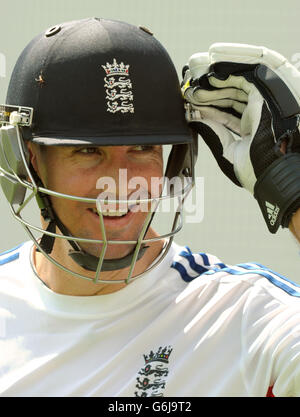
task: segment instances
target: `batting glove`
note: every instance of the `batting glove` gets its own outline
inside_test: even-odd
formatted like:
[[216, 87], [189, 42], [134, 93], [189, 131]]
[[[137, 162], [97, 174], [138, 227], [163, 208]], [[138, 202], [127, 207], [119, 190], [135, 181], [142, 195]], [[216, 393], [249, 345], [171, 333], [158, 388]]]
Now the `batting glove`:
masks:
[[186, 119], [202, 137], [210, 148], [223, 172], [236, 184], [241, 186], [253, 193], [258, 202], [270, 232], [275, 233], [280, 225], [287, 228], [293, 214], [300, 206], [300, 135], [299, 131], [300, 97], [300, 72], [280, 54], [263, 47], [237, 44], [216, 43], [211, 46], [208, 53], [193, 54], [184, 70], [182, 90], [186, 103]]

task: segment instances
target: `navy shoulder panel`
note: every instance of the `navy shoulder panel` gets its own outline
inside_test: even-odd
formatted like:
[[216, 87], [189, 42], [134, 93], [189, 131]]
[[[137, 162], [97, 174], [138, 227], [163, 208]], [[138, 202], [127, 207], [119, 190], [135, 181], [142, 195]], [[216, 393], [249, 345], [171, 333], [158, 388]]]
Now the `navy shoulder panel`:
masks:
[[182, 279], [186, 282], [190, 282], [201, 275], [212, 275], [221, 272], [221, 271], [233, 277], [235, 276], [248, 275], [258, 275], [265, 278], [275, 286], [292, 296], [300, 298], [300, 285], [288, 279], [284, 276], [261, 264], [255, 262], [243, 263], [232, 266], [228, 266], [220, 261], [216, 257], [201, 252], [197, 253], [192, 253], [188, 247], [184, 247], [186, 248], [178, 254], [172, 264], [171, 267], [178, 271]]
[[194, 279], [203, 274], [209, 272], [212, 268], [215, 269], [226, 268], [226, 265], [220, 262], [217, 258], [211, 255], [201, 252], [197, 253], [193, 253], [187, 245], [184, 250], [179, 253], [176, 258], [171, 265], [172, 268], [176, 269], [179, 273], [182, 279], [186, 282], [190, 282]]

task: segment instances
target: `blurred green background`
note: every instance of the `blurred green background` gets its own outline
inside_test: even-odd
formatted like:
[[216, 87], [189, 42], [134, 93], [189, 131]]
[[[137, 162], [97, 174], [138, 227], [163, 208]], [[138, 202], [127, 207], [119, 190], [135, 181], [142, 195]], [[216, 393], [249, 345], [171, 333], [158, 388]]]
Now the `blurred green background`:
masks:
[[[107, 1], [99, 0], [32, 0], [11, 2], [0, 0], [0, 103], [4, 103], [10, 75], [16, 60], [22, 50], [35, 35], [58, 23], [92, 16], [116, 19], [148, 27], [167, 49], [175, 64], [179, 75], [182, 67], [193, 53], [207, 50], [212, 42], [235, 42], [262, 45], [275, 50], [286, 56], [299, 68], [300, 64], [300, 51], [299, 2], [295, 0], [280, 1], [276, 0], [253, 0], [249, 2], [234, 0], [212, 0], [208, 1], [194, 0], [111, 0]], [[281, 231], [274, 236], [268, 232], [257, 204], [251, 195], [245, 191], [234, 186], [219, 170], [216, 163], [204, 144], [200, 141], [199, 156], [197, 166], [197, 176], [204, 177], [205, 192], [204, 199], [204, 219], [199, 225], [187, 224], [176, 240], [179, 244], [189, 245], [193, 251], [205, 251], [216, 255], [227, 263], [236, 263], [248, 261], [256, 261], [262, 263], [300, 283], [300, 275], [298, 271], [300, 262], [299, 247], [288, 231]], [[13, 220], [7, 203], [2, 195], [0, 202], [0, 251], [7, 249], [28, 238], [21, 226]], [[28, 216], [37, 219], [38, 212], [33, 209]]]

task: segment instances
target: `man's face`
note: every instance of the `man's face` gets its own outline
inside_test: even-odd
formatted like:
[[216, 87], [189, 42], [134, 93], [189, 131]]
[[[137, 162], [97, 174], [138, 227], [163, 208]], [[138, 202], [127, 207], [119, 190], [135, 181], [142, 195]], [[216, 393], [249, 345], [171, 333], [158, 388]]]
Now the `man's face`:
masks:
[[[135, 193], [139, 187], [135, 189], [129, 188], [129, 184], [140, 183], [134, 179], [143, 177], [142, 186], [147, 188], [148, 198], [151, 198], [151, 177], [161, 178], [163, 174], [162, 146], [127, 146], [79, 147], [59, 146], [47, 147], [42, 151], [36, 146], [32, 146], [32, 162], [45, 187], [60, 193], [87, 198], [96, 198], [108, 191], [112, 199], [126, 199]], [[100, 226], [100, 220], [95, 205], [84, 202], [75, 201], [63, 198], [51, 197], [52, 204], [57, 215], [73, 236], [90, 239], [103, 239]], [[109, 207], [107, 214], [113, 214], [110, 210], [125, 213], [121, 216], [103, 216], [107, 240], [125, 240], [136, 241], [140, 233], [148, 213], [143, 204], [143, 210], [136, 208], [127, 212], [128, 208], [117, 204], [113, 207]], [[105, 259], [112, 259], [124, 257], [131, 252], [134, 246], [133, 244], [115, 244], [108, 246]], [[89, 253], [96, 256], [100, 255], [101, 245], [87, 242], [81, 242], [80, 246]], [[111, 194], [111, 190], [104, 188], [103, 177], [109, 178], [111, 183], [115, 184], [115, 195]]]

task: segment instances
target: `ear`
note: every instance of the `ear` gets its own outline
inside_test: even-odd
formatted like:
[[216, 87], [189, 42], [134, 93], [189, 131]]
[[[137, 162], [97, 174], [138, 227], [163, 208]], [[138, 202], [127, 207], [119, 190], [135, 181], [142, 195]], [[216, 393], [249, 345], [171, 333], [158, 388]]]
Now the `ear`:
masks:
[[37, 174], [39, 176], [38, 160], [40, 155], [40, 151], [37, 145], [31, 142], [26, 142], [26, 146], [28, 150], [29, 154], [29, 161]]

